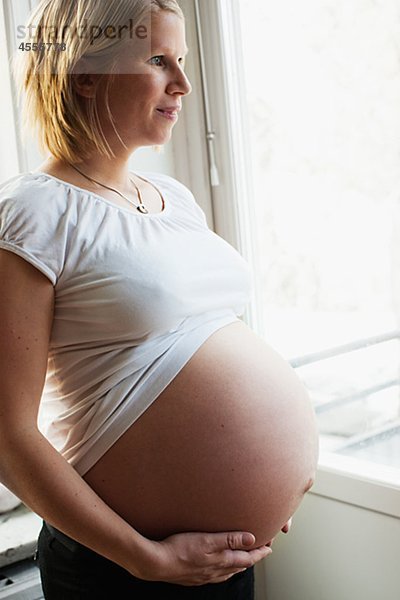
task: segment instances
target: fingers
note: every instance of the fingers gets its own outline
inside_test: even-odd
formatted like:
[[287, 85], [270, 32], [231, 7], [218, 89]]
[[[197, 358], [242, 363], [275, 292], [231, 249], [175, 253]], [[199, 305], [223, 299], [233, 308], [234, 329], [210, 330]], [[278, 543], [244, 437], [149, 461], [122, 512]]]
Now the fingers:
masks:
[[247, 549], [252, 546], [256, 542], [255, 537], [252, 533], [248, 532], [228, 532], [226, 533], [222, 533], [212, 534], [210, 541], [211, 551], [214, 552], [222, 551], [225, 549], [236, 550]]
[[224, 554], [224, 561], [225, 567], [229, 569], [234, 568], [248, 568], [254, 565], [261, 560], [272, 554], [272, 549], [267, 546], [262, 546], [248, 551], [240, 550], [226, 550]]
[[252, 533], [246, 532], [245, 532], [241, 534], [241, 539], [236, 547], [236, 548], [252, 546], [255, 542], [255, 537]]
[[254, 564], [272, 554], [272, 548], [268, 546], [263, 546], [254, 549], [246, 553], [250, 556], [253, 563]]
[[292, 522], [292, 518], [291, 517], [283, 527], [281, 530], [284, 533], [288, 533], [290, 530]]
[[255, 536], [248, 532], [226, 532], [228, 533], [214, 534], [210, 537], [210, 554], [222, 554], [225, 566], [228, 568], [248, 568], [272, 553], [272, 549], [266, 545], [256, 548], [248, 549], [255, 544]]

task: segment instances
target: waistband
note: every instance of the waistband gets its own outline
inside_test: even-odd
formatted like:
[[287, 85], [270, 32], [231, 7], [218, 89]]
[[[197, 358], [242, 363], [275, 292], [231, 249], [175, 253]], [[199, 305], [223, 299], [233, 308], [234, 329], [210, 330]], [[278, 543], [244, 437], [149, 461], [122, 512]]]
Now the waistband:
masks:
[[45, 521], [43, 521], [43, 526], [49, 533], [69, 550], [71, 551], [75, 551], [79, 548], [85, 548], [80, 543], [74, 540]]

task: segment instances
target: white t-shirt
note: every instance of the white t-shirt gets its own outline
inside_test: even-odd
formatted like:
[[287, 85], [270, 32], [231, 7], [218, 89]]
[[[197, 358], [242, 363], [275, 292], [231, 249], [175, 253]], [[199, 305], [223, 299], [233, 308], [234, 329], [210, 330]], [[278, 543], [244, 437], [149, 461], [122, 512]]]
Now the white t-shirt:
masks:
[[165, 202], [164, 211], [145, 215], [123, 208], [95, 194], [37, 171], [18, 175], [0, 185], [0, 247], [18, 254], [47, 276], [55, 288], [54, 318], [49, 347], [47, 374], [40, 407], [39, 427], [48, 439], [81, 475], [85, 474], [112, 445], [154, 401], [206, 339], [219, 328], [239, 319], [251, 297], [253, 287], [250, 265], [233, 247], [208, 227], [204, 213], [186, 187], [170, 176], [151, 172], [137, 172], [161, 192]]

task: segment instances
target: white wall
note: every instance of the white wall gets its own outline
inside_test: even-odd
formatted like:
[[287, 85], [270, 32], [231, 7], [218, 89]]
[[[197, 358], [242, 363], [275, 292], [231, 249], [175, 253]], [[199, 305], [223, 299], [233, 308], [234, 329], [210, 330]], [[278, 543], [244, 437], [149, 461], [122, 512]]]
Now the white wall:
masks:
[[289, 535], [280, 534], [274, 543], [272, 556], [265, 560], [257, 573], [258, 577], [257, 600], [400, 600], [400, 519], [329, 498], [309, 493], [304, 500], [294, 519], [292, 529]]

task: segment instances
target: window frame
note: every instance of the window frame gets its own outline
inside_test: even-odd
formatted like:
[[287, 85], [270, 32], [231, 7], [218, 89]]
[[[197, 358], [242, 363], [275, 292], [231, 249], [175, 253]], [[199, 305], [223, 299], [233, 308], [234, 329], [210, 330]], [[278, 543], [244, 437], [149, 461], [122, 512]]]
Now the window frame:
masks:
[[10, 73], [10, 65], [9, 58], [10, 52], [9, 39], [9, 33], [7, 30], [7, 23], [9, 23], [9, 5], [4, 1], [0, 3], [0, 77], [3, 84], [1, 108], [0, 121], [1, 146], [0, 147], [1, 163], [0, 176], [1, 180], [5, 179], [9, 177], [8, 173], [13, 173], [18, 172], [21, 161], [21, 151], [17, 127], [17, 116], [15, 106], [15, 93], [13, 84]]
[[[240, 79], [233, 70], [227, 71], [225, 52], [219, 32], [222, 27], [224, 19], [228, 19], [234, 31], [238, 31], [236, 6], [239, 0], [225, 2], [210, 0], [182, 0], [180, 4], [190, 19], [189, 31], [196, 27], [196, 37], [188, 38], [188, 45], [195, 41], [198, 71], [201, 80], [202, 108], [202, 122], [194, 117], [192, 111], [188, 111], [189, 118], [186, 122], [186, 135], [192, 140], [187, 145], [189, 164], [196, 165], [199, 154], [196, 149], [198, 142], [198, 133], [195, 127], [201, 127], [202, 160], [209, 163], [200, 168], [206, 173], [210, 192], [212, 222], [209, 218], [209, 226], [242, 254], [244, 258], [255, 266], [259, 260], [251, 233], [250, 223], [255, 217], [254, 207], [252, 201], [252, 182], [248, 174], [249, 168], [242, 170], [238, 167], [242, 164], [248, 165], [250, 160], [247, 152], [248, 144], [241, 144], [246, 138], [246, 123], [242, 120], [237, 129], [231, 126], [230, 114], [234, 108], [244, 114], [242, 94], [240, 92]], [[255, 279], [253, 285], [253, 297], [242, 318], [253, 330], [262, 335], [264, 330], [260, 300], [261, 287]], [[214, 161], [219, 181], [217, 185], [211, 185], [211, 172]], [[196, 196], [199, 188], [194, 178], [189, 183]], [[205, 104], [208, 104], [210, 123], [206, 123]], [[211, 133], [213, 139], [207, 146], [207, 139]], [[199, 96], [199, 92], [194, 88], [194, 95]], [[224, 14], [220, 13], [223, 6], [225, 9]], [[239, 63], [242, 57], [237, 56]], [[239, 72], [243, 68], [239, 64]]]

